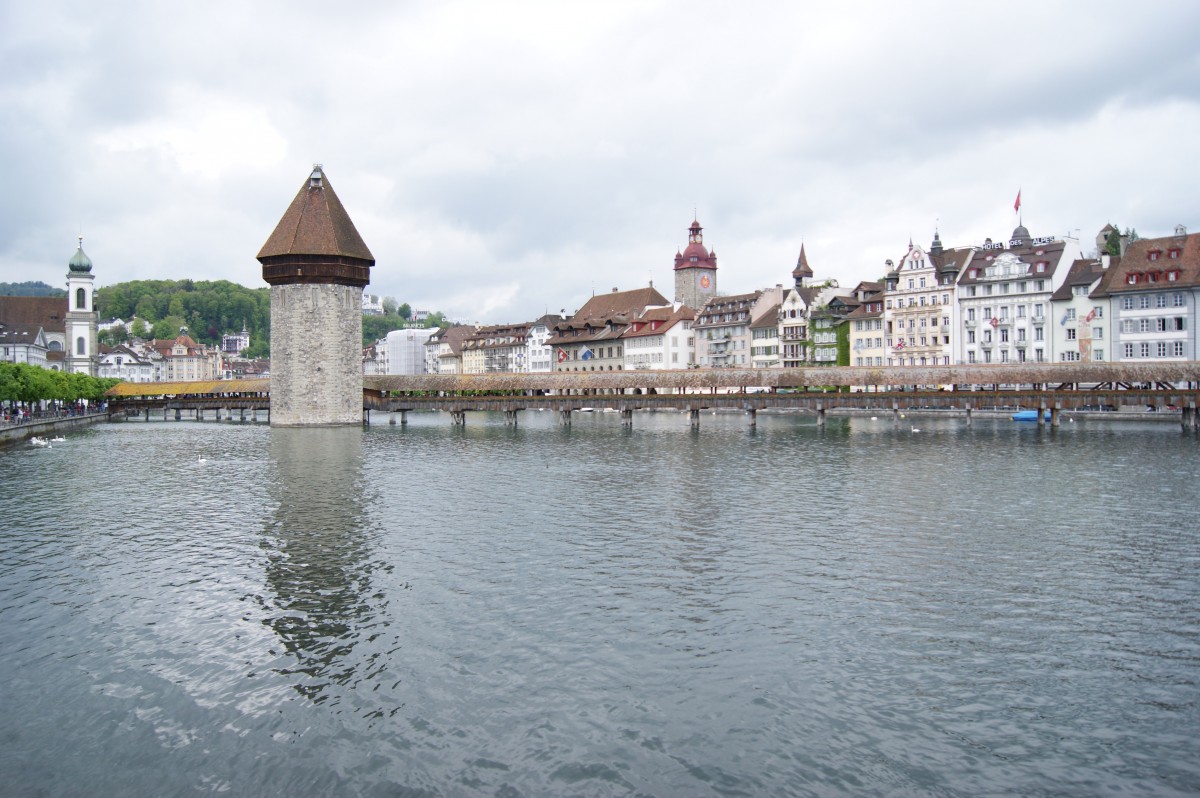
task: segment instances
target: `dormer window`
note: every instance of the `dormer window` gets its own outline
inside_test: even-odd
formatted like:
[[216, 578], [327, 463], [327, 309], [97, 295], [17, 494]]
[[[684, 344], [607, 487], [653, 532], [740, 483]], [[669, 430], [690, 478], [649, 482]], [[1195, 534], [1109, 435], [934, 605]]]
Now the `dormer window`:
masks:
[[1130, 273], [1127, 278], [1128, 284], [1133, 285], [1137, 284], [1138, 280], [1138, 273]]
[[1174, 259], [1178, 259], [1180, 255], [1181, 251], [1179, 248], [1171, 248], [1169, 251], [1169, 258]]
[[1168, 281], [1173, 282], [1178, 279], [1179, 271], [1177, 270], [1172, 270], [1167, 273], [1167, 277]]
[[1161, 254], [1161, 250], [1154, 249], [1148, 252], [1148, 259], [1151, 261], [1157, 261]]
[[1040, 273], [1044, 273], [1049, 262], [1043, 261], [1038, 261], [1035, 265], [1036, 272]]
[[978, 270], [973, 268], [969, 270], [969, 277], [973, 279], [977, 278], [978, 274]]

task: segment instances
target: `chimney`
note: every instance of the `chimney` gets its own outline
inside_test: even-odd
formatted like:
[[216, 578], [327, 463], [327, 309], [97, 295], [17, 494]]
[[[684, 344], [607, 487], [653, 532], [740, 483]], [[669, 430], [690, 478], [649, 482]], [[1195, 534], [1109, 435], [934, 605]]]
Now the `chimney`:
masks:
[[1101, 261], [1102, 269], [1107, 270], [1110, 266], [1111, 260], [1111, 256], [1106, 253], [1101, 255]]

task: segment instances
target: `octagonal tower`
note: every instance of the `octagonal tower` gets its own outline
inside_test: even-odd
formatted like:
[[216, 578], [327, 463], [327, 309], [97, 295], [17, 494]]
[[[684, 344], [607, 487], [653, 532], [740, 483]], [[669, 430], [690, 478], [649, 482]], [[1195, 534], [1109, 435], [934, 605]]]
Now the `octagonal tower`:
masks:
[[271, 308], [271, 426], [330, 426], [362, 423], [362, 295], [375, 261], [331, 186], [321, 165], [317, 163], [257, 257], [263, 267], [263, 278], [270, 286]]

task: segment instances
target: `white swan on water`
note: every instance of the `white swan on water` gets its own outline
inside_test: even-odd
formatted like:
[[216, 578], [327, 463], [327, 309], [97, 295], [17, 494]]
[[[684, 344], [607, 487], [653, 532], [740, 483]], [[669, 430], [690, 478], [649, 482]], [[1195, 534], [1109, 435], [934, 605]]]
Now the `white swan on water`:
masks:
[[203, 456], [199, 455], [198, 455], [197, 459], [198, 463], [203, 464], [207, 462], [207, 461]]

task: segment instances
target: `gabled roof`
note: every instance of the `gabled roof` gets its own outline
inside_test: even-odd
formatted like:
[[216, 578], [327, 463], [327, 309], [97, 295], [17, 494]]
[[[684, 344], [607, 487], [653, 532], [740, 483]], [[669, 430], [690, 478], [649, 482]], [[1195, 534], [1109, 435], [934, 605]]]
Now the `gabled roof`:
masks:
[[[1200, 234], [1182, 234], [1152, 239], [1140, 239], [1129, 244], [1123, 256], [1119, 260], [1115, 258], [1092, 296], [1102, 297], [1120, 293], [1200, 286]], [[1172, 272], [1176, 272], [1175, 279], [1169, 279]]]
[[585, 321], [589, 319], [603, 319], [620, 313], [633, 318], [644, 312], [646, 308], [653, 306], [666, 306], [671, 304], [664, 296], [651, 286], [643, 288], [594, 295], [572, 316], [572, 320]]
[[260, 259], [288, 255], [319, 255], [352, 258], [374, 262], [373, 257], [337, 196], [321, 167], [317, 165], [298, 193], [256, 257]]
[[[653, 308], [632, 322], [631, 328], [625, 331], [622, 337], [629, 338], [662, 335], [681, 321], [689, 321], [695, 318], [694, 312], [686, 306], [681, 306], [677, 310], [670, 307], [660, 308]], [[641, 329], [633, 329], [644, 323]], [[654, 330], [654, 322], [659, 322]]]
[[[1106, 271], [1101, 261], [1096, 259], [1077, 259], [1072, 264], [1062, 284], [1051, 296], [1051, 300], [1058, 301], [1070, 299], [1073, 293], [1073, 288], [1079, 285], [1090, 286], [1095, 282], [1103, 277]], [[1114, 258], [1112, 262], [1119, 262], [1120, 258]]]
[[68, 297], [0, 296], [0, 323], [16, 325], [27, 325], [36, 324], [41, 326], [48, 332], [65, 332], [65, 316], [68, 310]]
[[781, 303], [774, 303], [755, 319], [749, 325], [751, 329], [758, 328], [774, 328], [778, 326], [778, 319]]

